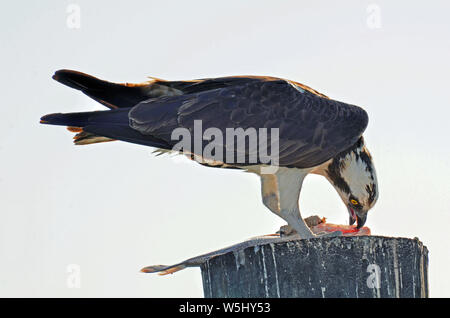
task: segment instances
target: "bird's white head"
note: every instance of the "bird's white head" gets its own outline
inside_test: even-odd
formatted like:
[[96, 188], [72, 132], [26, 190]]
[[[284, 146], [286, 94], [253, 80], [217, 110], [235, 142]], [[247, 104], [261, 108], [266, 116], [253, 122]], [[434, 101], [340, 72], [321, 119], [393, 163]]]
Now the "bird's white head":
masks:
[[378, 198], [378, 187], [376, 173], [372, 158], [369, 152], [365, 146], [363, 136], [352, 147], [334, 157], [329, 163], [325, 170], [325, 175], [329, 181], [333, 184], [347, 208], [349, 213], [349, 223], [352, 224], [357, 220], [357, 228], [361, 228], [366, 221], [368, 211], [374, 206]]

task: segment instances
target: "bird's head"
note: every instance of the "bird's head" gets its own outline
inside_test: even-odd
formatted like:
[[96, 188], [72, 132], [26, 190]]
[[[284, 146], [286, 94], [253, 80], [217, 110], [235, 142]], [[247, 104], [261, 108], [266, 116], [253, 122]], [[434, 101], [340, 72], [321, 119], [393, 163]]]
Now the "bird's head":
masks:
[[351, 226], [356, 220], [358, 229], [362, 227], [366, 221], [368, 212], [374, 205], [378, 198], [378, 187], [376, 173], [372, 158], [364, 143], [363, 136], [358, 141], [358, 142], [347, 150], [339, 154], [330, 161], [325, 171], [326, 176], [336, 189], [347, 208], [349, 213], [349, 222]]

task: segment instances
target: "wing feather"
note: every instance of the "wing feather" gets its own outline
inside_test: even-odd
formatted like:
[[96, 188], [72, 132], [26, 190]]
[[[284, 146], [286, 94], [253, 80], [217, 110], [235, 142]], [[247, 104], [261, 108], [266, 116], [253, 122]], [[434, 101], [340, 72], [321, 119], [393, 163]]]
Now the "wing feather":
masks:
[[[332, 100], [313, 90], [304, 86], [295, 87], [298, 83], [272, 78], [262, 80], [234, 78], [228, 82], [209, 80], [207, 86], [211, 89], [193, 93], [144, 101], [132, 108], [129, 114], [131, 127], [143, 134], [151, 135], [173, 145], [178, 142], [170, 139], [171, 132], [177, 128], [186, 128], [193, 133], [194, 129], [194, 120], [201, 120], [203, 131], [211, 127], [219, 128], [225, 137], [227, 128], [279, 128], [279, 162], [281, 166], [291, 166], [301, 168], [317, 166], [353, 145], [360, 138], [368, 123], [367, 113], [360, 107]], [[193, 82], [192, 85], [206, 85], [205, 82]], [[228, 139], [223, 147], [227, 147]]]

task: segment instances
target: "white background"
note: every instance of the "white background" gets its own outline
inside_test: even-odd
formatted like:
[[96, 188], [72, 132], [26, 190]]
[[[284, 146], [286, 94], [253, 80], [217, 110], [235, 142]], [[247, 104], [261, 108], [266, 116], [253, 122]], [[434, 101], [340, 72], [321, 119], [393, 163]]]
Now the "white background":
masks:
[[[101, 105], [83, 95], [52, 80], [52, 73], [61, 68], [75, 69], [115, 82], [142, 82], [149, 76], [174, 80], [236, 75], [271, 75], [302, 82], [335, 99], [365, 107], [371, 119], [364, 137], [374, 158], [379, 178], [380, 198], [374, 209], [370, 211], [367, 224], [375, 235], [419, 237], [430, 250], [430, 290], [433, 297], [448, 297], [450, 280], [449, 229], [450, 220], [449, 173], [449, 107], [450, 5], [446, 2], [376, 1], [381, 23], [373, 25], [373, 8], [368, 1], [258, 1], [125, 1], [114, 4], [110, 1], [18, 1], [3, 3], [0, 13], [0, 124], [0, 296], [45, 297], [203, 297], [200, 269], [188, 269], [166, 277], [139, 273], [141, 267], [154, 264], [169, 264], [243, 240], [252, 236], [274, 232], [283, 222], [261, 204], [259, 181], [256, 176], [240, 172], [206, 168], [189, 162], [151, 155], [151, 148], [119, 142], [74, 147], [71, 133], [60, 127], [39, 125], [39, 118], [46, 113], [104, 109]], [[300, 202], [304, 216], [315, 214], [326, 216], [331, 223], [346, 223], [349, 215], [334, 189], [322, 177], [310, 176], [305, 181]], [[80, 29], [68, 28], [66, 7], [73, 2], [81, 8]], [[72, 263], [80, 268], [80, 288], [71, 288], [68, 267]]]

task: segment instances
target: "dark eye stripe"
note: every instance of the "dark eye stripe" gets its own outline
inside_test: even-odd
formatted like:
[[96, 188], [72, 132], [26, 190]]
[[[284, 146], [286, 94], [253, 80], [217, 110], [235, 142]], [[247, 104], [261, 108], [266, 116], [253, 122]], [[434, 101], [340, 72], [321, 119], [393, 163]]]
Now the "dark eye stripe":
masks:
[[369, 195], [369, 204], [373, 204], [371, 203], [375, 200], [377, 188], [375, 183], [374, 185], [373, 183], [371, 184], [366, 186], [366, 190]]

